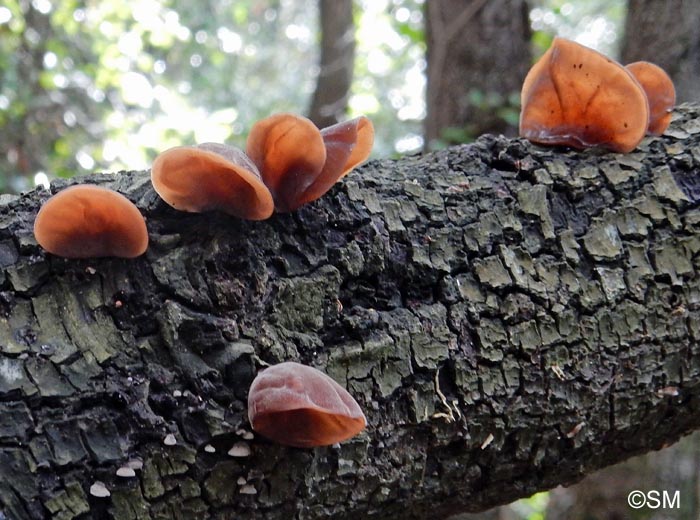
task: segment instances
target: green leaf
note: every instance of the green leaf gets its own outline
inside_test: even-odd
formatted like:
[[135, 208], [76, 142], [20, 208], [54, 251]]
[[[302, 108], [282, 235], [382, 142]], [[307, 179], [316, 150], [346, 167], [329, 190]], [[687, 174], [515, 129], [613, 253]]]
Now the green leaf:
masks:
[[425, 31], [421, 28], [416, 27], [408, 22], [398, 23], [397, 22], [396, 27], [398, 33], [409, 38], [411, 42], [416, 44], [425, 42]]

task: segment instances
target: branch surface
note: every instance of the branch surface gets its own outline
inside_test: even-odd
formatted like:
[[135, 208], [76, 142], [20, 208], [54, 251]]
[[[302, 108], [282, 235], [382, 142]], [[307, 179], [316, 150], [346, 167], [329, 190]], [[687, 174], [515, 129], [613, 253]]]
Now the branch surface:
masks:
[[[171, 209], [155, 195], [146, 172], [126, 172], [55, 182], [52, 192], [77, 181], [116, 188], [136, 203], [146, 217], [151, 240], [148, 252], [138, 259], [67, 260], [44, 254], [32, 237], [33, 216], [50, 194], [45, 190], [0, 198], [0, 514], [12, 519], [301, 518], [424, 518], [485, 509], [560, 484], [572, 483], [591, 471], [672, 442], [700, 425], [700, 279], [697, 272], [700, 246], [700, 107], [683, 106], [663, 138], [646, 139], [636, 152], [626, 155], [541, 148], [522, 141], [484, 135], [475, 143], [428, 155], [370, 162], [352, 173], [326, 196], [292, 214], [279, 214], [264, 222], [245, 222], [219, 214], [186, 214]], [[247, 390], [258, 369], [287, 359], [324, 369], [357, 398], [370, 423], [363, 434], [339, 446], [304, 450], [277, 446], [251, 434], [246, 416]]]

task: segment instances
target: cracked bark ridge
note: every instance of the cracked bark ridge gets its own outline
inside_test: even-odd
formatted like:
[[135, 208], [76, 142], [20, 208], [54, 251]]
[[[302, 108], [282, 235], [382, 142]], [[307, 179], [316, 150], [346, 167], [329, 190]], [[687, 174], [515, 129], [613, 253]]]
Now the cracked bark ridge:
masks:
[[[13, 519], [302, 518], [422, 518], [483, 509], [559, 484], [570, 484], [588, 472], [671, 442], [700, 425], [700, 280], [697, 273], [700, 244], [700, 107], [683, 106], [662, 138], [647, 138], [635, 152], [626, 155], [541, 148], [524, 141], [490, 136], [434, 154], [371, 162], [358, 169], [324, 197], [292, 214], [279, 214], [264, 222], [246, 222], [220, 214], [180, 214], [158, 199], [144, 171], [80, 178], [118, 190], [134, 201], [146, 217], [152, 242], [146, 255], [136, 259], [67, 260], [45, 254], [34, 241], [31, 224], [47, 190], [0, 198], [0, 516]], [[261, 364], [293, 360], [321, 368], [349, 390], [365, 410], [369, 426], [360, 436], [338, 446], [305, 450], [276, 446], [250, 433], [245, 406], [248, 387]], [[52, 191], [77, 181], [56, 181]]]

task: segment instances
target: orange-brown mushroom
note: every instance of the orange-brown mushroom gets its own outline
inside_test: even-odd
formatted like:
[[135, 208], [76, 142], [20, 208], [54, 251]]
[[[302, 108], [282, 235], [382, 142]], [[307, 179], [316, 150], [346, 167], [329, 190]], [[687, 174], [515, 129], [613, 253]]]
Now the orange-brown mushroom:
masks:
[[307, 118], [284, 113], [271, 116], [256, 123], [249, 134], [246, 150], [248, 155], [258, 168], [275, 201], [275, 210], [282, 212], [291, 211], [322, 196], [339, 179], [368, 156], [372, 146], [374, 132], [370, 121], [363, 117], [329, 127], [321, 131]]
[[334, 444], [354, 436], [366, 427], [366, 419], [358, 404], [348, 392], [330, 377], [316, 369], [293, 362], [284, 362], [266, 369], [257, 375], [250, 388], [248, 399], [248, 416], [253, 429], [269, 439], [281, 444], [304, 448]]
[[291, 211], [299, 207], [298, 198], [316, 179], [320, 173], [326, 160], [326, 150], [320, 132], [314, 124], [306, 118], [291, 114], [283, 113], [271, 116], [257, 122], [252, 128], [247, 140], [246, 152], [260, 170], [263, 180], [272, 193], [276, 211]]
[[34, 234], [37, 241], [44, 249], [55, 255], [70, 258], [88, 258], [112, 256], [130, 258], [136, 257], [144, 253], [148, 245], [148, 235], [143, 217], [135, 205], [122, 195], [112, 190], [92, 185], [77, 185], [68, 188], [51, 197], [42, 207], [38, 213], [34, 224]]
[[196, 146], [184, 146], [172, 148], [158, 155], [152, 165], [151, 176], [153, 187], [163, 200], [176, 209], [189, 212], [201, 212], [217, 210], [242, 218], [252, 220], [262, 220], [270, 217], [274, 209], [274, 204], [270, 192], [263, 182], [257, 168], [242, 151], [237, 148], [215, 143], [206, 143]]
[[372, 149], [374, 138], [374, 130], [371, 121], [365, 117], [360, 117], [325, 128], [320, 132], [326, 149], [326, 159], [322, 171], [313, 183], [298, 197], [301, 205], [319, 198], [327, 192], [338, 180], [346, 175], [356, 166], [366, 160]]
[[626, 68], [630, 71], [641, 85], [647, 96], [650, 114], [647, 133], [661, 136], [671, 122], [671, 113], [675, 104], [676, 95], [672, 80], [662, 68], [652, 63], [643, 61], [628, 64]]
[[520, 135], [534, 142], [552, 145], [564, 145], [580, 148], [599, 146], [617, 152], [628, 152], [634, 149], [645, 135], [649, 119], [649, 110], [646, 96], [642, 88], [630, 72], [618, 63], [591, 49], [566, 39], [555, 38], [551, 46], [531, 69], [525, 79], [521, 94]]

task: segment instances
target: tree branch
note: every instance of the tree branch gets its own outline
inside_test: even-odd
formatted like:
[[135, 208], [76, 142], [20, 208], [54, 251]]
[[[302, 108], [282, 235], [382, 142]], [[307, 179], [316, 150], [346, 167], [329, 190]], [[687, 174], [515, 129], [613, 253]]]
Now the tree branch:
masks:
[[[246, 222], [218, 214], [185, 214], [167, 207], [155, 194], [144, 171], [79, 179], [114, 187], [135, 201], [146, 217], [152, 243], [146, 255], [137, 259], [66, 260], [44, 254], [32, 238], [32, 221], [47, 191], [0, 199], [0, 262], [4, 268], [0, 301], [0, 511], [7, 518], [354, 518], [423, 518], [484, 509], [559, 484], [569, 484], [596, 469], [667, 444], [700, 425], [700, 279], [696, 270], [700, 248], [700, 107], [682, 107], [665, 137], [646, 140], [634, 153], [623, 155], [541, 148], [520, 140], [483, 136], [478, 142], [428, 155], [372, 162], [354, 172], [322, 199], [292, 214], [279, 214], [264, 222]], [[246, 417], [246, 391], [261, 364], [295, 360], [321, 368], [350, 390], [365, 411], [370, 425], [360, 436], [339, 446], [306, 450], [281, 447], [251, 435]], [[239, 458], [226, 454], [238, 442], [238, 448]], [[76, 180], [55, 182], [56, 190]]]

